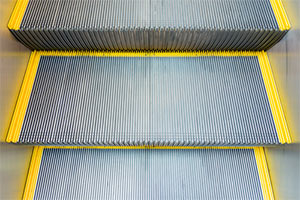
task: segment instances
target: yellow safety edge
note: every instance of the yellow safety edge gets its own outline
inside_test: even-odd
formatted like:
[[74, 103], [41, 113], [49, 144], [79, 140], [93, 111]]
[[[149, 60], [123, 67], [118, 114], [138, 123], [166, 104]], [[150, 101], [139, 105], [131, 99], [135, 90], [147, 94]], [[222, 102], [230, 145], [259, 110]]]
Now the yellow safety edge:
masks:
[[145, 145], [143, 146], [44, 146], [44, 148], [55, 149], [252, 149], [255, 147], [244, 146], [246, 147], [236, 146], [150, 146]]
[[209, 56], [227, 56], [225, 57], [232, 56], [258, 56], [260, 52], [256, 51], [37, 51], [37, 54], [41, 56], [86, 56], [109, 57], [188, 57]]
[[288, 30], [292, 27], [291, 26], [286, 13], [282, 3], [281, 0], [270, 0], [271, 5], [273, 9], [274, 13], [275, 16], [280, 30], [283, 31]]
[[268, 168], [266, 159], [263, 147], [257, 147], [253, 149], [255, 150], [254, 151], [257, 164], [258, 171], [260, 179], [263, 196], [265, 200], [274, 200], [274, 196], [273, 192], [270, 178]]
[[29, 0], [17, 0], [17, 2], [15, 6], [9, 21], [8, 24], [8, 28], [12, 30], [19, 30], [20, 28], [21, 23], [27, 7]]
[[261, 52], [258, 58], [260, 64], [261, 70], [262, 75], [264, 80], [265, 86], [269, 101], [276, 129], [280, 143], [284, 144], [285, 143], [291, 143], [291, 139], [284, 114], [280, 101], [280, 99], [276, 88], [275, 81], [273, 76], [268, 58], [266, 52]]
[[39, 170], [43, 152], [44, 147], [34, 147], [34, 149], [32, 155], [31, 161], [28, 173], [25, 187], [23, 195], [23, 199], [26, 200], [33, 199], [34, 197], [35, 190], [38, 176]]
[[21, 88], [16, 105], [14, 111], [14, 112], [10, 125], [6, 140], [8, 142], [14, 142], [14, 143], [18, 141], [23, 122], [25, 115], [31, 92], [33, 85], [39, 61], [39, 57], [36, 52], [33, 52], [30, 57], [29, 61], [23, 81]]

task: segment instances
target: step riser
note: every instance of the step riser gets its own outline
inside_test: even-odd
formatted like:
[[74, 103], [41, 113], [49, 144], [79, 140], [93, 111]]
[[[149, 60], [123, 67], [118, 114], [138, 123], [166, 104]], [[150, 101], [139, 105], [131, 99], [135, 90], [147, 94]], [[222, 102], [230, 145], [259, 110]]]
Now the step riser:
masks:
[[[55, 30], [51, 31], [37, 30], [32, 31], [24, 30], [11, 30], [11, 31], [19, 41], [32, 50], [121, 50], [125, 51], [130, 50], [214, 50], [251, 50], [255, 51], [262, 50], [266, 50], [270, 48], [284, 37], [287, 31], [217, 31], [205, 30], [201, 31], [187, 30], [165, 30], [161, 29], [160, 31], [143, 30], [125, 31], [116, 30], [104, 31], [95, 31], [91, 30], [85, 31], [73, 31], [63, 30], [59, 31]], [[240, 38], [237, 40], [234, 38]]]

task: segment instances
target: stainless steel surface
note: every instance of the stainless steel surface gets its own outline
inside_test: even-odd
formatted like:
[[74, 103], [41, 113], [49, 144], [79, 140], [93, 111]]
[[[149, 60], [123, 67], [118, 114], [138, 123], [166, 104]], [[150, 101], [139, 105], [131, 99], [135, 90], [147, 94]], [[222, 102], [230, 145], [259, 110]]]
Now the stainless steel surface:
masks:
[[294, 144], [275, 148], [268, 148], [266, 152], [274, 190], [277, 199], [298, 200], [300, 199], [300, 125], [300, 0], [283, 0], [284, 5], [291, 23], [292, 29], [281, 42], [268, 51], [268, 55], [271, 63], [275, 79], [290, 131]]
[[16, 1], [12, 0], [0, 0], [0, 199], [6, 200], [9, 199], [21, 199], [26, 177], [32, 150], [32, 148], [30, 147], [11, 145], [3, 143], [5, 140], [9, 125], [22, 81], [26, 67], [29, 58], [30, 52], [14, 39], [7, 28], [8, 20]]
[[[223, 0], [175, 0], [137, 0], [59, 0], [55, 1], [51, 0], [29, 0], [28, 6], [22, 21], [20, 28], [28, 29], [33, 28], [50, 29], [92, 29], [127, 28], [131, 29], [138, 28], [162, 28], [197, 27], [203, 29], [208, 29], [212, 28], [219, 29], [278, 29], [278, 26], [269, 0], [232, 0], [224, 2]], [[45, 12], [40, 11], [45, 10]]]
[[99, 145], [160, 145], [182, 146], [215, 145], [242, 145], [279, 144], [278, 137], [268, 99], [258, 59], [254, 56], [236, 56], [232, 57], [219, 56], [183, 57], [101, 57], [79, 56], [74, 57], [58, 56], [42, 56], [39, 65], [28, 105], [19, 140], [20, 143], [44, 144]]
[[[275, 194], [278, 199], [300, 199], [299, 189], [300, 171], [299, 173], [300, 163], [300, 147], [299, 143], [300, 139], [300, 125], [299, 80], [300, 59], [299, 40], [300, 42], [299, 34], [300, 4], [298, 0], [283, 0], [286, 9], [292, 24], [293, 28], [283, 41], [269, 51], [268, 51], [279, 92], [289, 125], [295, 144], [278, 148], [268, 148], [266, 151]], [[13, 0], [0, 0], [0, 18], [1, 20], [0, 33], [0, 127], [1, 141], [4, 141], [17, 97], [25, 70], [29, 56], [29, 52], [12, 38], [6, 26], [10, 14], [15, 3]], [[31, 148], [4, 144], [0, 142], [0, 199], [20, 199], [22, 194], [23, 185], [25, 181], [28, 164], [31, 153]]]
[[250, 199], [263, 199], [259, 176], [253, 149], [204, 149], [182, 150], [112, 150], [90, 149], [46, 149], [43, 154], [34, 199], [169, 199], [173, 200], [178, 199], [227, 199], [231, 200]]
[[227, 1], [221, 0], [149, 0], [74, 0], [30, 0], [19, 30], [12, 31], [25, 45], [32, 49], [60, 49], [73, 49], [88, 50], [95, 49], [118, 50], [141, 50], [145, 49], [158, 50], [256, 50], [267, 49], [283, 37], [286, 31], [280, 31], [269, 0], [231, 0]]

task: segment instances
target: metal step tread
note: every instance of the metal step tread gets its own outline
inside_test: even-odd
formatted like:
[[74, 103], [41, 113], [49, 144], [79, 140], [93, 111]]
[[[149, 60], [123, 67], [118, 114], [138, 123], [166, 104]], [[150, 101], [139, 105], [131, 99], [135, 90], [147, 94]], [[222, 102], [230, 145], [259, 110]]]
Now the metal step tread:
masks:
[[274, 199], [264, 153], [262, 148], [246, 149], [209, 149], [183, 150], [161, 150], [157, 149], [145, 150], [139, 149], [133, 150], [115, 149], [111, 150], [95, 149], [58, 149], [35, 147], [24, 193], [24, 199]]
[[215, 145], [219, 146], [236, 145], [261, 145], [290, 143], [288, 131], [265, 52], [235, 52], [151, 53], [131, 52], [133, 53], [103, 52], [33, 52], [22, 87], [7, 139], [8, 142], [12, 142], [30, 144], [65, 145], [124, 146], [198, 146]]
[[290, 29], [290, 25], [280, 0], [237, 0], [231, 1], [213, 0], [97, 0], [19, 0], [9, 22], [8, 27], [18, 40], [31, 49], [42, 50], [266, 50], [279, 41], [286, 33]]

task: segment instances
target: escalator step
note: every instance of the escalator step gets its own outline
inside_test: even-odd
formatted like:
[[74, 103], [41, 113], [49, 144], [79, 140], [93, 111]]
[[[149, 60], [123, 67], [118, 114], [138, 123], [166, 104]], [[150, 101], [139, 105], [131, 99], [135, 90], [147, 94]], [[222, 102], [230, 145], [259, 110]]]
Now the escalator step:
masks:
[[65, 52], [34, 52], [29, 64], [12, 121], [7, 141], [27, 144], [68, 145], [125, 146], [176, 146], [229, 145], [252, 145], [275, 144], [290, 142], [287, 129], [275, 86], [265, 53], [261, 52], [205, 52], [183, 53], [145, 53]]
[[205, 149], [183, 150], [164, 150], [158, 149], [144, 150], [138, 149], [134, 150], [114, 149], [45, 149], [35, 150], [28, 176], [24, 194], [24, 199], [64, 199], [231, 199], [272, 199], [273, 195], [264, 154], [262, 148], [246, 149]]
[[13, 13], [8, 26], [17, 39], [29, 48], [37, 50], [266, 50], [279, 41], [290, 29], [290, 25], [280, 0], [236, 0], [232, 1], [216, 0], [54, 0], [19, 0]]

